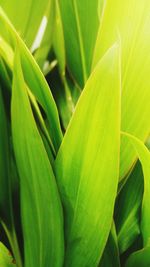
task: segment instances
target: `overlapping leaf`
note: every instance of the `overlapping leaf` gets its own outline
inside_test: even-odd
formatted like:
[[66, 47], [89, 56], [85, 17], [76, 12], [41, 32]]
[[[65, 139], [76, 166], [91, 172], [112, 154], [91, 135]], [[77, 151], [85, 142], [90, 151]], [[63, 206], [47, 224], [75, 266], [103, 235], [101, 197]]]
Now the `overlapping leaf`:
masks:
[[125, 265], [125, 267], [146, 267], [150, 266], [150, 247], [149, 243], [146, 247], [138, 251], [137, 251], [130, 255]]
[[[43, 108], [46, 114], [48, 121], [48, 126], [50, 137], [53, 143], [55, 150], [57, 151], [60, 145], [62, 139], [62, 135], [60, 127], [58, 115], [56, 106], [52, 96], [49, 88], [44, 77], [41, 72], [38, 66], [29, 52], [25, 45], [22, 41], [17, 34], [15, 30], [8, 20], [1, 8], [0, 11], [0, 34], [3, 38], [5, 42], [5, 47], [1, 46], [2, 51], [6, 51], [3, 49], [9, 45], [7, 44], [11, 45], [12, 49], [14, 49], [17, 41], [21, 51], [21, 58], [22, 64], [25, 80], [30, 89], [35, 96], [36, 98]], [[7, 54], [6, 55], [4, 59], [6, 59], [9, 64], [9, 67], [12, 67], [13, 53], [9, 47], [9, 51], [11, 51], [12, 58], [9, 57], [9, 53]]]
[[[120, 80], [119, 57], [119, 49], [116, 43], [102, 59], [89, 79], [82, 94], [59, 151], [56, 160], [56, 175], [64, 207], [65, 221], [66, 250], [64, 266], [72, 267], [77, 266], [97, 266], [103, 251], [111, 227], [114, 203], [116, 194], [118, 180], [119, 148], [120, 106]], [[106, 162], [110, 165], [108, 169]]]
[[0, 266], [3, 267], [15, 267], [16, 265], [13, 258], [11, 254], [5, 246], [0, 242]]
[[150, 250], [149, 242], [150, 238], [150, 227], [149, 229], [150, 221], [150, 215], [149, 211], [150, 203], [150, 153], [144, 144], [139, 140], [133, 136], [128, 134], [124, 134], [123, 136], [131, 143], [135, 150], [141, 162], [143, 170], [144, 180], [144, 190], [142, 207], [141, 218], [141, 230], [143, 238], [143, 249], [134, 253], [130, 256], [126, 266], [129, 267], [144, 266], [148, 266], [150, 262], [150, 258], [149, 254]]
[[19, 55], [17, 51], [15, 59], [13, 78], [12, 101], [11, 117], [12, 121], [12, 131], [14, 148], [16, 160], [20, 178], [21, 200], [21, 212], [24, 241], [25, 267], [30, 266], [46, 267], [50, 265], [57, 267], [62, 266], [63, 258], [63, 227], [61, 206], [53, 172], [41, 138], [35, 123], [27, 93], [27, 88], [23, 76]]
[[116, 267], [120, 267], [119, 251], [118, 244], [117, 236], [115, 226], [113, 221], [113, 224], [107, 242], [102, 258], [100, 262], [99, 267]]
[[[98, 0], [89, 1], [85, 0], [70, 0], [72, 1], [64, 0], [59, 0], [62, 19], [65, 39], [66, 50], [67, 64], [72, 74], [77, 81], [80, 86], [83, 87], [90, 73], [92, 60], [93, 52], [98, 30], [99, 24], [99, 16], [101, 8]], [[103, 0], [100, 1], [102, 4]]]
[[[12, 23], [29, 48], [31, 48], [32, 51], [40, 47], [40, 51], [41, 49], [44, 60], [47, 55], [48, 51], [44, 51], [46, 50], [44, 49], [49, 50], [50, 46], [52, 43], [52, 31], [54, 23], [55, 7], [55, 0], [42, 0], [44, 1], [37, 0], [36, 2], [32, 0], [27, 0], [22, 2], [19, 0], [9, 1], [1, 0], [0, 5], [4, 10]], [[43, 35], [45, 30], [48, 32], [45, 35], [47, 40], [42, 40]], [[37, 56], [39, 62], [39, 55]], [[46, 49], [46, 46], [48, 46], [48, 49]], [[41, 44], [42, 41], [42, 46]], [[40, 53], [41, 55], [41, 50]]]
[[[150, 59], [149, 46], [150, 48], [150, 15], [149, 17], [150, 9], [150, 1], [148, 0], [140, 1], [142, 0], [129, 0], [125, 1], [115, 0], [106, 0], [106, 5], [95, 49], [95, 53], [93, 62], [93, 66], [110, 46], [111, 46], [114, 41], [114, 35], [117, 31], [120, 36], [122, 49], [122, 92], [121, 129], [132, 134], [145, 141], [150, 131], [149, 116], [150, 118], [150, 107], [149, 103], [150, 99], [150, 77], [149, 73]], [[122, 179], [128, 171], [135, 160], [135, 153], [132, 149], [131, 145], [125, 140], [122, 140], [121, 151], [120, 176]]]
[[115, 219], [118, 237], [119, 248], [120, 252], [121, 253], [125, 252], [132, 244], [140, 233], [140, 211], [142, 203], [143, 193], [143, 176], [141, 166], [139, 162], [138, 162], [128, 179], [125, 185], [119, 195], [117, 201], [116, 215]]

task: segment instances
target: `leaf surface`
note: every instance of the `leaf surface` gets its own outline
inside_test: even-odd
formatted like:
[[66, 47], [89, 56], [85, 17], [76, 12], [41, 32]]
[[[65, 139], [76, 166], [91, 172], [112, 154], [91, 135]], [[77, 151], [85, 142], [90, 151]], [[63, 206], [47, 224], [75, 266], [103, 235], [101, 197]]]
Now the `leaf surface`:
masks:
[[[150, 132], [150, 125], [149, 121], [150, 113], [150, 104], [149, 106], [150, 98], [150, 74], [149, 76], [150, 68], [150, 55], [149, 51], [150, 43], [150, 1], [148, 0], [140, 1], [142, 0], [128, 0], [124, 1], [116, 0], [108, 0], [103, 14], [102, 22], [100, 27], [94, 54], [93, 65], [94, 66], [112, 44], [116, 35], [116, 31], [120, 35], [122, 55], [121, 54], [122, 84], [122, 94], [121, 117], [121, 129], [137, 137], [145, 142]], [[127, 173], [133, 164], [136, 158], [136, 154], [131, 145], [127, 140], [123, 139], [121, 141], [120, 178], [123, 178]]]
[[[0, 9], [0, 34], [4, 40], [2, 49], [3, 48], [4, 53], [6, 53], [6, 56], [4, 59], [6, 59], [8, 64], [10, 68], [12, 68], [13, 62], [14, 51], [17, 41], [20, 51], [21, 61], [25, 80], [28, 86], [36, 98], [36, 99], [40, 104], [43, 108], [46, 114], [48, 121], [48, 126], [49, 134], [53, 143], [55, 150], [57, 151], [60, 145], [62, 138], [62, 134], [59, 121], [57, 109], [53, 98], [48, 85], [43, 75], [34, 59], [23, 42], [18, 35], [1, 8]], [[11, 53], [11, 58], [9, 57], [9, 51], [12, 50]], [[5, 49], [7, 46], [8, 52], [7, 54]], [[9, 50], [8, 48], [9, 45]], [[10, 48], [11, 45], [11, 50]]]
[[99, 0], [87, 1], [89, 0], [70, 0], [72, 1], [64, 0], [59, 0], [64, 32], [65, 41], [66, 49], [66, 54], [67, 64], [72, 74], [80, 86], [83, 87], [90, 73], [92, 60], [93, 52], [98, 30], [99, 24], [99, 14], [98, 7], [100, 9]]
[[11, 254], [5, 246], [0, 242], [0, 266], [3, 267], [15, 267], [16, 265]]
[[49, 265], [56, 267], [62, 266], [63, 258], [63, 223], [61, 206], [54, 175], [45, 149], [34, 119], [27, 93], [27, 88], [23, 76], [18, 49], [17, 50], [14, 63], [12, 98], [11, 114], [13, 142], [17, 166], [20, 178], [21, 202], [21, 212], [24, 242], [25, 263], [25, 267], [27, 266], [34, 267], [32, 266], [46, 267]]
[[143, 195], [143, 178], [142, 169], [140, 163], [141, 162], [138, 162], [135, 167], [131, 174], [127, 180], [117, 199], [116, 211], [115, 218], [116, 226], [118, 237], [118, 241], [120, 253], [122, 253], [126, 251], [132, 244], [138, 236], [140, 233], [140, 212], [142, 203]]
[[[100, 259], [110, 231], [118, 180], [119, 151], [120, 107], [120, 80], [119, 57], [119, 47], [116, 43], [107, 53], [95, 69], [88, 81], [79, 100], [56, 159], [56, 176], [64, 207], [65, 221], [66, 250], [64, 266], [72, 267], [79, 266], [86, 266], [93, 267], [98, 265]], [[106, 162], [110, 165], [108, 169]]]

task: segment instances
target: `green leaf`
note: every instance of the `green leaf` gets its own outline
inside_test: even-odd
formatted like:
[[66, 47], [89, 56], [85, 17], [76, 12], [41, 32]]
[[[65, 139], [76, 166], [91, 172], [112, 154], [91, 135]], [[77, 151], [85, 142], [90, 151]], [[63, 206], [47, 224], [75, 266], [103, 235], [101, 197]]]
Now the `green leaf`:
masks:
[[66, 76], [61, 79], [57, 68], [56, 68], [52, 71], [51, 71], [47, 77], [48, 80], [51, 86], [52, 93], [56, 102], [60, 117], [62, 126], [65, 131], [72, 116], [76, 103], [76, 98], [78, 98], [81, 92], [80, 91], [74, 84], [70, 78]]
[[52, 169], [41, 138], [35, 123], [27, 93], [27, 88], [24, 80], [20, 62], [19, 54], [17, 51], [16, 54], [14, 64], [13, 84], [12, 95], [12, 105], [11, 110], [12, 130], [13, 142], [17, 166], [20, 178], [21, 212], [24, 243], [25, 267], [29, 266], [31, 267], [35, 266], [44, 267], [51, 265], [55, 267], [59, 267], [62, 266], [63, 258], [63, 232], [62, 211], [60, 201], [56, 184]]
[[[59, 121], [57, 109], [51, 93], [48, 85], [46, 81], [37, 64], [23, 42], [17, 34], [15, 30], [8, 20], [2, 9], [0, 7], [0, 34], [6, 43], [2, 43], [6, 45], [1, 46], [5, 52], [5, 54], [7, 50], [5, 48], [9, 43], [14, 51], [17, 42], [20, 48], [21, 59], [23, 71], [26, 83], [36, 98], [43, 108], [46, 114], [48, 121], [48, 126], [49, 134], [54, 146], [55, 150], [57, 151], [60, 145], [62, 138], [62, 134]], [[13, 51], [11, 51], [12, 58], [9, 57], [10, 46], [4, 60], [6, 60], [11, 69], [13, 65]]]
[[54, 30], [53, 37], [53, 45], [54, 51], [56, 55], [58, 62], [61, 75], [64, 76], [65, 72], [66, 60], [65, 46], [64, 35], [62, 22], [61, 18], [60, 9], [59, 5], [58, 0], [56, 0], [56, 14]]
[[[90, 73], [94, 47], [97, 35], [99, 24], [99, 15], [98, 6], [100, 9], [99, 0], [94, 0], [90, 1], [86, 0], [59, 0], [64, 32], [66, 50], [66, 54], [67, 64], [73, 76], [76, 80], [80, 87], [83, 87]], [[103, 0], [100, 1], [103, 2]]]
[[[150, 113], [150, 104], [149, 106], [150, 98], [150, 74], [149, 76], [150, 68], [150, 55], [149, 51], [150, 43], [150, 1], [148, 0], [140, 1], [142, 0], [128, 0], [124, 1], [116, 0], [108, 0], [106, 3], [106, 7], [104, 12], [102, 21], [97, 40], [93, 62], [93, 67], [113, 43], [116, 35], [116, 31], [118, 31], [121, 40], [122, 60], [122, 99], [121, 122], [121, 130], [134, 135], [143, 141], [146, 141], [150, 131], [150, 125], [149, 121]], [[128, 140], [122, 139], [121, 144], [120, 174], [122, 179], [130, 169], [136, 158], [136, 154]]]
[[[36, 2], [32, 0], [28, 0], [21, 2], [20, 0], [16, 0], [10, 1], [1, 0], [0, 2], [0, 6], [2, 7], [12, 23], [29, 48], [32, 46], [41, 23], [45, 14], [45, 12], [48, 8], [48, 6], [52, 4], [54, 9], [54, 0], [46, 0], [40, 1], [42, 0], [37, 0]], [[48, 31], [51, 31], [50, 27]], [[46, 20], [46, 24], [47, 26], [47, 22]], [[51, 28], [53, 25], [52, 23]]]
[[[10, 157], [9, 154], [9, 143], [7, 127], [6, 112], [5, 113], [4, 101], [2, 95], [2, 89], [0, 86], [0, 220], [6, 221], [10, 223], [10, 191], [9, 172]], [[7, 209], [4, 207], [7, 206]]]
[[138, 162], [135, 167], [128, 179], [126, 183], [120, 193], [117, 199], [116, 210], [116, 214], [115, 218], [116, 226], [118, 237], [118, 241], [120, 253], [122, 253], [126, 251], [133, 243], [137, 237], [140, 233], [140, 212], [143, 196], [143, 178], [142, 169], [140, 163]]
[[[34, 56], [35, 59], [38, 64], [42, 70], [43, 72], [44, 70], [45, 64], [48, 62], [44, 60], [47, 58], [50, 49], [52, 45], [55, 23], [56, 11], [56, 7], [55, 0], [49, 0], [48, 2], [47, 0], [47, 5], [45, 10], [37, 35], [31, 48], [31, 52], [33, 52]], [[44, 28], [46, 30], [43, 32]], [[41, 6], [41, 3], [38, 5]], [[41, 40], [41, 36], [43, 37]]]
[[[119, 49], [116, 43], [107, 53], [100, 62], [90, 77], [80, 98], [77, 105], [71, 121], [69, 125], [56, 159], [56, 176], [64, 207], [65, 221], [66, 253], [64, 266], [70, 267], [83, 266], [88, 266], [93, 267], [98, 265], [100, 259], [110, 231], [112, 220], [114, 204], [117, 188], [119, 167], [120, 107], [120, 80], [119, 57]], [[106, 164], [109, 162], [109, 169]]]
[[12, 258], [11, 254], [5, 246], [0, 242], [0, 266], [3, 267], [15, 267], [16, 265], [14, 262], [13, 258]]
[[115, 226], [113, 222], [112, 227], [107, 242], [102, 258], [100, 262], [99, 267], [116, 267], [120, 267], [119, 251], [118, 244], [117, 236]]
[[147, 246], [142, 249], [135, 252], [130, 255], [125, 265], [125, 267], [146, 267], [150, 266], [150, 241]]
[[143, 266], [141, 267], [146, 267], [150, 266], [150, 244], [147, 245], [147, 246], [142, 249], [135, 252], [130, 255], [125, 265], [125, 267], [139, 267]]
[[150, 167], [149, 169], [150, 163], [150, 153], [148, 149], [146, 147], [140, 140], [129, 134], [125, 133], [122, 135], [129, 141], [130, 141], [134, 148], [137, 154], [142, 165], [144, 177], [144, 190], [142, 208], [141, 229], [143, 237], [143, 241], [144, 245], [147, 245], [148, 242], [150, 237], [150, 230], [149, 226], [150, 224], [150, 215], [149, 211], [150, 203], [150, 181], [149, 176], [150, 178]]

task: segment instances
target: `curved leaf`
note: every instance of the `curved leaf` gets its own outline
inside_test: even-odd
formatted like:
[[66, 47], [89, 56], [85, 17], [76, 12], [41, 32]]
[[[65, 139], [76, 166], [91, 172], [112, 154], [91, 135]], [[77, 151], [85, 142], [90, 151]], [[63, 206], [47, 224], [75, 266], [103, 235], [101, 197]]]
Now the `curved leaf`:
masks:
[[12, 256], [11, 255], [11, 254], [5, 246], [0, 242], [0, 266], [3, 267], [15, 267], [16, 265], [14, 261]]
[[21, 200], [21, 208], [22, 224], [24, 240], [25, 266], [34, 267], [32, 266], [46, 267], [49, 265], [56, 267], [62, 266], [63, 258], [63, 232], [62, 211], [59, 197], [55, 180], [52, 169], [41, 138], [36, 126], [28, 98], [26, 84], [25, 84], [22, 71], [18, 52], [17, 51], [14, 63], [12, 98], [11, 116], [12, 124], [12, 132], [15, 155], [20, 178]]
[[[50, 136], [56, 151], [57, 151], [60, 145], [62, 138], [62, 134], [59, 121], [57, 109], [51, 93], [48, 85], [46, 81], [37, 64], [32, 56], [21, 39], [20, 39], [15, 30], [8, 20], [1, 8], [0, 9], [0, 36], [2, 35], [6, 44], [5, 43], [5, 47], [7, 47], [9, 43], [11, 46], [14, 51], [17, 41], [19, 48], [20, 46], [20, 53], [22, 66], [25, 79], [26, 82], [32, 92], [35, 96], [37, 100], [41, 105], [46, 113], [46, 114], [48, 121], [48, 127]], [[13, 62], [13, 51], [11, 52], [12, 58], [9, 57], [9, 53], [6, 54], [7, 60], [8, 63], [9, 61], [9, 67], [12, 68]], [[3, 49], [6, 53], [7, 50]], [[1, 49], [3, 48], [2, 46]], [[9, 50], [10, 52], [10, 47]]]
[[[116, 43], [107, 53], [95, 69], [88, 81], [79, 100], [56, 159], [56, 176], [64, 207], [65, 219], [66, 250], [64, 266], [72, 267], [81, 266], [97, 266], [101, 257], [111, 227], [113, 212], [118, 180], [119, 162], [120, 110], [120, 80], [119, 57], [119, 49]], [[109, 169], [105, 164], [109, 162]]]
[[[95, 53], [93, 62], [93, 66], [95, 65], [111, 45], [114, 41], [116, 31], [118, 31], [121, 40], [122, 60], [122, 99], [121, 122], [121, 130], [132, 134], [145, 142], [149, 134], [150, 130], [150, 125], [149, 121], [150, 113], [150, 89], [150, 55], [149, 51], [150, 43], [150, 1], [148, 0], [140, 1], [142, 0], [128, 0], [124, 1], [116, 0], [107, 0], [101, 25], [99, 32], [95, 49]], [[129, 142], [122, 138], [121, 143], [120, 177], [123, 178], [127, 173], [136, 159], [136, 154]]]
[[120, 252], [121, 253], [125, 252], [132, 244], [140, 233], [140, 211], [142, 203], [143, 195], [143, 178], [142, 169], [140, 163], [138, 162], [128, 179], [126, 183], [120, 193], [117, 200], [116, 216], [115, 217], [116, 227], [117, 231], [119, 248]]
[[135, 137], [129, 134], [125, 133], [123, 133], [123, 137], [125, 137], [133, 146], [137, 154], [142, 165], [144, 178], [144, 190], [142, 208], [141, 227], [141, 229], [143, 237], [143, 241], [144, 245], [147, 245], [148, 242], [150, 237], [150, 227], [149, 229], [150, 221], [150, 214], [149, 210], [150, 204], [150, 153], [146, 146], [138, 139]]
[[[53, 7], [53, 14], [55, 5], [54, 4], [54, 0], [46, 0], [40, 1], [42, 0], [37, 0], [36, 2], [32, 0], [28, 0], [21, 2], [20, 0], [16, 0], [10, 1], [0, 0], [0, 5], [4, 10], [7, 15], [19, 34], [25, 42], [26, 44], [29, 48], [32, 46], [39, 28], [44, 15], [45, 15], [45, 12], [50, 4], [51, 8]], [[52, 22], [49, 26], [53, 27], [53, 23]], [[50, 34], [51, 30], [49, 27], [49, 32]]]

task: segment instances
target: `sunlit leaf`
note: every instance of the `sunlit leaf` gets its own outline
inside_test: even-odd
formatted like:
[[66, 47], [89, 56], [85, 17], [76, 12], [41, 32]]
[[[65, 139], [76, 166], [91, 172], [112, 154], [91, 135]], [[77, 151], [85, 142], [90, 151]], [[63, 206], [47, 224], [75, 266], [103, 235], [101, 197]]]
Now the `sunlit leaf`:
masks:
[[[42, 39], [46, 30], [47, 30], [47, 34], [46, 35], [48, 39], [47, 41], [49, 41], [48, 50], [50, 47], [50, 41], [52, 44], [52, 30], [54, 23], [55, 5], [55, 1], [53, 0], [37, 0], [36, 2], [32, 0], [28, 0], [21, 2], [20, 0], [16, 0], [10, 1], [1, 0], [0, 5], [4, 10], [12, 23], [21, 37], [22, 37], [28, 47], [31, 48], [31, 51], [34, 51], [34, 47], [36, 50], [41, 45]], [[45, 40], [42, 45], [42, 50], [46, 49], [45, 48]]]
[[[149, 51], [150, 45], [150, 2], [149, 0], [128, 0], [124, 1], [116, 0], [107, 0], [105, 9], [95, 48], [95, 53], [93, 62], [93, 66], [96, 64], [105, 52], [113, 43], [117, 31], [121, 39], [122, 61], [122, 98], [121, 121], [121, 129], [136, 136], [145, 142], [150, 132], [150, 125], [149, 121], [150, 113], [150, 104], [149, 106], [150, 98], [150, 77], [149, 73], [150, 59], [150, 55]], [[122, 139], [121, 143], [120, 177], [123, 178], [134, 162], [136, 158], [136, 154], [133, 150], [131, 145], [124, 139]]]
[[5, 246], [0, 242], [0, 266], [3, 267], [15, 267], [16, 265], [14, 260], [11, 254]]
[[64, 0], [59, 0], [62, 19], [65, 39], [66, 50], [67, 64], [72, 74], [77, 81], [80, 86], [83, 87], [90, 73], [91, 67], [92, 58], [99, 25], [99, 15], [100, 13], [98, 9], [102, 7], [99, 4], [99, 0], [94, 0], [90, 1], [86, 0], [70, 0], [72, 1]]
[[[11, 112], [12, 116], [12, 131], [14, 148], [16, 160], [20, 178], [21, 200], [21, 212], [24, 241], [25, 266], [35, 266], [46, 267], [50, 265], [58, 267], [62, 266], [63, 256], [63, 234], [62, 211], [55, 180], [50, 163], [41, 138], [36, 126], [28, 98], [26, 84], [25, 84], [22, 71], [18, 51], [16, 54], [14, 65], [13, 85], [12, 96], [12, 108]], [[20, 100], [21, 102], [21, 109], [20, 106]]]
[[[119, 49], [116, 43], [102, 59], [89, 79], [79, 100], [56, 159], [56, 176], [64, 207], [65, 221], [66, 250], [65, 259], [65, 266], [73, 267], [74, 266], [97, 266], [103, 251], [111, 227], [114, 203], [116, 194], [118, 179], [119, 150], [120, 104], [120, 80], [119, 57]], [[105, 165], [109, 162], [109, 168]]]
[[[35, 96], [38, 102], [40, 103], [44, 110], [46, 114], [48, 121], [48, 128], [50, 136], [56, 151], [57, 151], [60, 145], [62, 139], [62, 135], [60, 127], [58, 115], [56, 106], [49, 88], [47, 83], [44, 77], [35, 61], [23, 42], [22, 41], [17, 34], [15, 30], [8, 20], [1, 8], [0, 10], [0, 34], [4, 38], [5, 44], [3, 41], [3, 45], [4, 43], [6, 48], [8, 45], [11, 45], [12, 49], [15, 49], [16, 43], [17, 42], [20, 48], [20, 51], [23, 71], [25, 79], [26, 82], [32, 92]], [[12, 58], [9, 57], [9, 52], [6, 56], [7, 63], [8, 63], [10, 68], [12, 68], [13, 62], [12, 64], [13, 58], [13, 51], [11, 51]], [[6, 30], [5, 31], [1, 31], [1, 27]], [[2, 49], [5, 46], [4, 46], [0, 48]], [[9, 50], [10, 52], [10, 48], [9, 46]], [[5, 51], [5, 49], [2, 50]]]

